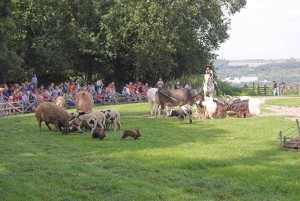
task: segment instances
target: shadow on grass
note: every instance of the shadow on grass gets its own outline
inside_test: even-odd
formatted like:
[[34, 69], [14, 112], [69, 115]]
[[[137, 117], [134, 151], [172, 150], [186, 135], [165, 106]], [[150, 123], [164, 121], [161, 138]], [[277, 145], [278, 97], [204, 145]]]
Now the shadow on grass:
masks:
[[[157, 119], [153, 118], [123, 118], [122, 123], [122, 130], [117, 132], [109, 131], [104, 141], [92, 140], [90, 133], [63, 135], [59, 132], [49, 131], [44, 124], [40, 133], [33, 115], [25, 115], [1, 120], [0, 124], [4, 131], [0, 135], [1, 158], [0, 173], [1, 195], [5, 198], [13, 197], [28, 200], [40, 198], [56, 200], [58, 198], [67, 200], [75, 197], [79, 200], [95, 199], [95, 196], [112, 200], [216, 200], [220, 199], [235, 200], [280, 200], [293, 199], [299, 197], [299, 164], [298, 153], [292, 153], [279, 150], [267, 125], [274, 121], [273, 129], [279, 126], [281, 119], [277, 118], [230, 119], [212, 120], [196, 120], [191, 124], [180, 124], [178, 120], [174, 118]], [[121, 142], [122, 131], [139, 128], [142, 134], [141, 140], [134, 140], [130, 137]]]

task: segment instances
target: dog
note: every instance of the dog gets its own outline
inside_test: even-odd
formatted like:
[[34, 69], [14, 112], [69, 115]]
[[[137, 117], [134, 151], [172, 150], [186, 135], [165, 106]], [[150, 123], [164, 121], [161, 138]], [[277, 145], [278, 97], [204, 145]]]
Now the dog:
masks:
[[185, 120], [188, 115], [190, 119], [190, 123], [192, 123], [192, 113], [191, 106], [187, 104], [182, 106], [181, 106], [179, 110], [175, 110], [173, 109], [172, 108], [171, 113], [169, 117], [176, 116], [179, 120], [181, 123], [185, 123], [187, 122]]

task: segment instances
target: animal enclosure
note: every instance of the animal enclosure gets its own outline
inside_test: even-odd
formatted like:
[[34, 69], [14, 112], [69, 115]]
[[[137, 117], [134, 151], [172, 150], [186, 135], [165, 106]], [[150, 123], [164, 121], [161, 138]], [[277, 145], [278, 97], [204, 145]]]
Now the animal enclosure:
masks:
[[297, 118], [296, 120], [296, 124], [295, 124], [288, 128], [283, 131], [280, 131], [278, 137], [280, 141], [280, 146], [285, 149], [288, 150], [293, 150], [300, 151], [300, 131], [299, 122]]

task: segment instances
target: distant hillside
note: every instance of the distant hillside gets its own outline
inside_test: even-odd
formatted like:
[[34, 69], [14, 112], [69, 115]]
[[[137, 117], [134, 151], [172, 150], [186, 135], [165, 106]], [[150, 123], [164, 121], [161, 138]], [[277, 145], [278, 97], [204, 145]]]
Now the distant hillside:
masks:
[[255, 76], [259, 78], [259, 82], [263, 82], [265, 80], [271, 81], [275, 80], [279, 82], [282, 80], [288, 84], [293, 83], [300, 83], [300, 59], [291, 59], [271, 60], [215, 60], [214, 64], [216, 72], [219, 78], [219, 79], [223, 80], [228, 77], [253, 77]]

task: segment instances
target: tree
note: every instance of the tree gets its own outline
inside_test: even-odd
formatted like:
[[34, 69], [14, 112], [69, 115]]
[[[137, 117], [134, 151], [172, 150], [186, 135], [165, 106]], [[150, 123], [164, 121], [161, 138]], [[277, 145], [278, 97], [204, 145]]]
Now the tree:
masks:
[[[206, 1], [200, 0], [175, 0], [165, 1], [155, 0], [139, 1], [131, 0], [127, 1], [119, 0], [56, 0], [48, 1], [30, 0], [26, 1], [18, 0], [11, 1], [5, 0], [1, 12], [2, 29], [0, 34], [5, 40], [0, 46], [0, 51], [4, 52], [1, 56], [0, 61], [5, 63], [5, 72], [16, 72], [16, 68], [25, 72], [35, 71], [40, 76], [60, 79], [72, 77], [80, 77], [84, 81], [92, 81], [100, 74], [105, 76], [107, 80], [113, 80], [119, 82], [125, 82], [137, 80], [146, 81], [154, 83], [161, 75], [166, 79], [175, 79], [184, 75], [204, 73], [204, 65], [216, 57], [215, 50], [229, 37], [228, 32], [230, 24], [230, 16], [246, 5], [246, 0], [210, 0]], [[7, 61], [14, 60], [13, 64]], [[12, 12], [8, 12], [11, 8]]]
[[14, 33], [17, 29], [15, 24], [11, 16], [12, 4], [10, 0], [5, 0], [0, 3], [0, 72], [1, 70], [0, 80], [4, 81], [9, 82], [16, 80], [24, 79], [25, 75], [23, 70], [21, 67], [23, 61], [21, 57], [15, 49], [13, 41], [14, 37]]
[[107, 39], [108, 51], [111, 58], [117, 66], [118, 72], [123, 72], [122, 77], [126, 79], [133, 80], [143, 79], [148, 80], [157, 80], [159, 76], [175, 78], [182, 76], [184, 74], [192, 74], [204, 72], [204, 65], [217, 56], [213, 53], [229, 36], [227, 33], [230, 23], [228, 16], [233, 14], [241, 9], [246, 3], [246, 1], [221, 1], [213, 0], [209, 1], [193, 0], [187, 1], [130, 1], [130, 3], [121, 1], [115, 1], [108, 13], [104, 18], [104, 28], [107, 34]]

